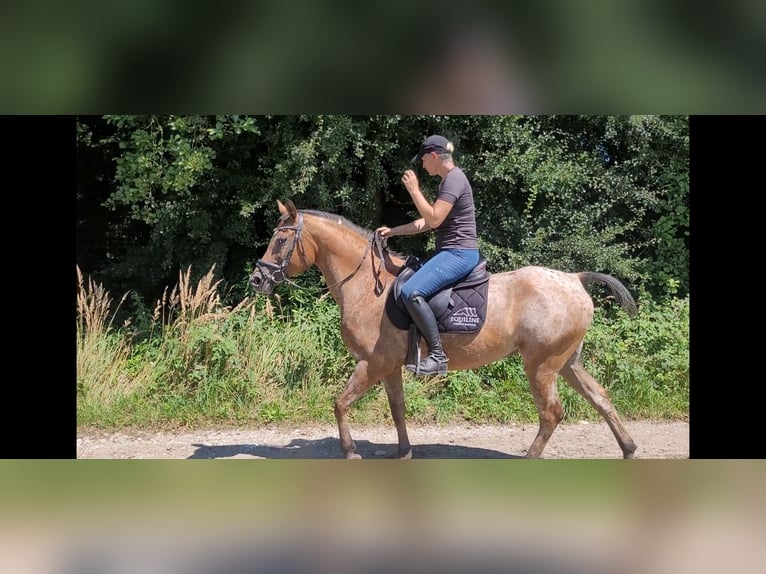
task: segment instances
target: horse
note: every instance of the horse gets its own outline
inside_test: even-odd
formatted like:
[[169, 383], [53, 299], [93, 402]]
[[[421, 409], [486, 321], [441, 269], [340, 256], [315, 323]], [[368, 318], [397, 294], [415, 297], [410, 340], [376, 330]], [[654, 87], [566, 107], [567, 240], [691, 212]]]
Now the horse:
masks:
[[[250, 284], [257, 293], [269, 295], [275, 286], [316, 265], [324, 277], [327, 288], [339, 307], [342, 339], [357, 363], [334, 407], [342, 452], [346, 459], [361, 459], [349, 429], [348, 412], [353, 403], [378, 382], [383, 382], [398, 438], [398, 458], [409, 459], [413, 454], [406, 427], [402, 369], [408, 353], [408, 333], [392, 324], [385, 310], [386, 297], [396, 275], [407, 261], [403, 256], [384, 247], [384, 254], [375, 240], [376, 235], [341, 216], [315, 210], [297, 210], [292, 201], [276, 201], [280, 216], [272, 238], [250, 277]], [[635, 301], [625, 286], [613, 276], [591, 272], [570, 273], [538, 266], [525, 266], [511, 271], [492, 273], [489, 280], [486, 321], [478, 332], [470, 334], [442, 333], [442, 345], [449, 359], [449, 370], [474, 369], [517, 353], [521, 356], [539, 416], [538, 432], [526, 453], [526, 458], [541, 458], [545, 447], [564, 414], [558, 395], [557, 380], [559, 375], [591, 404], [606, 421], [626, 458], [633, 458], [637, 446], [626, 430], [605, 389], [586, 371], [581, 362], [583, 339], [592, 321], [594, 304], [585, 286], [595, 283], [606, 285], [614, 298], [631, 316], [637, 313]]]

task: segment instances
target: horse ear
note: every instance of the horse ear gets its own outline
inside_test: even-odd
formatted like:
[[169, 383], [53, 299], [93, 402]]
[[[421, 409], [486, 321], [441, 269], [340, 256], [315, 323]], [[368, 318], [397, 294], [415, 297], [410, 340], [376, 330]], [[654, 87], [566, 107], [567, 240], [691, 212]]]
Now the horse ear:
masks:
[[288, 214], [289, 214], [291, 218], [296, 218], [297, 214], [297, 209], [291, 200], [286, 200], [286, 210]]

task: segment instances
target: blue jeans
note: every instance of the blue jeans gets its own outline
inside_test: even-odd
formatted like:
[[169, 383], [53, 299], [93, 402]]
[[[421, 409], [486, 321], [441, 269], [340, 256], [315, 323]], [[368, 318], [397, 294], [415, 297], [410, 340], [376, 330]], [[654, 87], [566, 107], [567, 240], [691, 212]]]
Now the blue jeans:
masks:
[[458, 281], [470, 273], [478, 263], [480, 258], [478, 249], [447, 249], [437, 253], [432, 257], [402, 286], [401, 293], [406, 299], [410, 299], [413, 292], [417, 291], [422, 297], [427, 298], [445, 287]]

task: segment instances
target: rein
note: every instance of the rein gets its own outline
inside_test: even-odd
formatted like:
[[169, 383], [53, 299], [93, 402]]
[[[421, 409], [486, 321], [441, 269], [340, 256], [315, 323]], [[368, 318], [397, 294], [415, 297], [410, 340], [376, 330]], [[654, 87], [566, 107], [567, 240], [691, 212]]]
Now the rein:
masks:
[[[354, 270], [344, 278], [334, 284], [321, 288], [325, 291], [343, 284], [352, 278], [361, 268], [369, 253], [373, 252], [372, 263], [372, 271], [375, 282], [374, 292], [378, 296], [382, 294], [386, 286], [386, 282], [380, 280], [382, 267], [385, 264], [387, 270], [396, 274], [405, 266], [399, 266], [393, 263], [387, 248], [385, 239], [374, 232], [372, 236], [368, 241], [368, 246], [365, 250], [364, 254]], [[275, 285], [286, 282], [297, 288], [306, 289], [292, 281], [286, 274], [286, 269], [294, 251], [298, 246], [298, 251], [304, 264], [308, 265], [302, 240], [303, 220], [303, 214], [299, 212], [295, 226], [281, 226], [276, 228], [274, 234], [280, 231], [291, 230], [295, 232], [292, 244], [286, 256], [279, 265], [259, 260], [256, 264], [256, 268], [270, 281]], [[375, 269], [375, 254], [381, 262]]]

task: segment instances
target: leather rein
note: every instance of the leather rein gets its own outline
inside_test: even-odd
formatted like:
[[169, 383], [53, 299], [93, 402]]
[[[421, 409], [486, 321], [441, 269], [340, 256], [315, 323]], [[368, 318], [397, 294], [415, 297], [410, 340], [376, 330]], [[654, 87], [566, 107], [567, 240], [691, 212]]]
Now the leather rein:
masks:
[[[385, 279], [381, 281], [381, 269], [384, 264], [388, 271], [396, 275], [403, 269], [405, 265], [398, 265], [394, 263], [386, 246], [386, 239], [381, 237], [378, 233], [374, 232], [368, 241], [368, 246], [365, 250], [364, 254], [354, 270], [344, 278], [332, 285], [325, 286], [324, 291], [343, 284], [352, 278], [361, 268], [369, 253], [374, 253], [372, 261], [372, 270], [375, 281], [374, 291], [376, 295], [382, 294], [386, 286]], [[287, 230], [294, 231], [293, 242], [286, 256], [279, 265], [261, 260], [256, 263], [256, 267], [264, 277], [275, 285], [286, 282], [296, 287], [305, 289], [292, 281], [287, 275], [286, 270], [293, 253], [297, 247], [300, 256], [304, 264], [309, 267], [306, 257], [302, 239], [303, 223], [303, 214], [299, 212], [295, 226], [280, 226], [274, 229], [274, 233]], [[380, 262], [376, 270], [375, 266], [375, 254]]]

